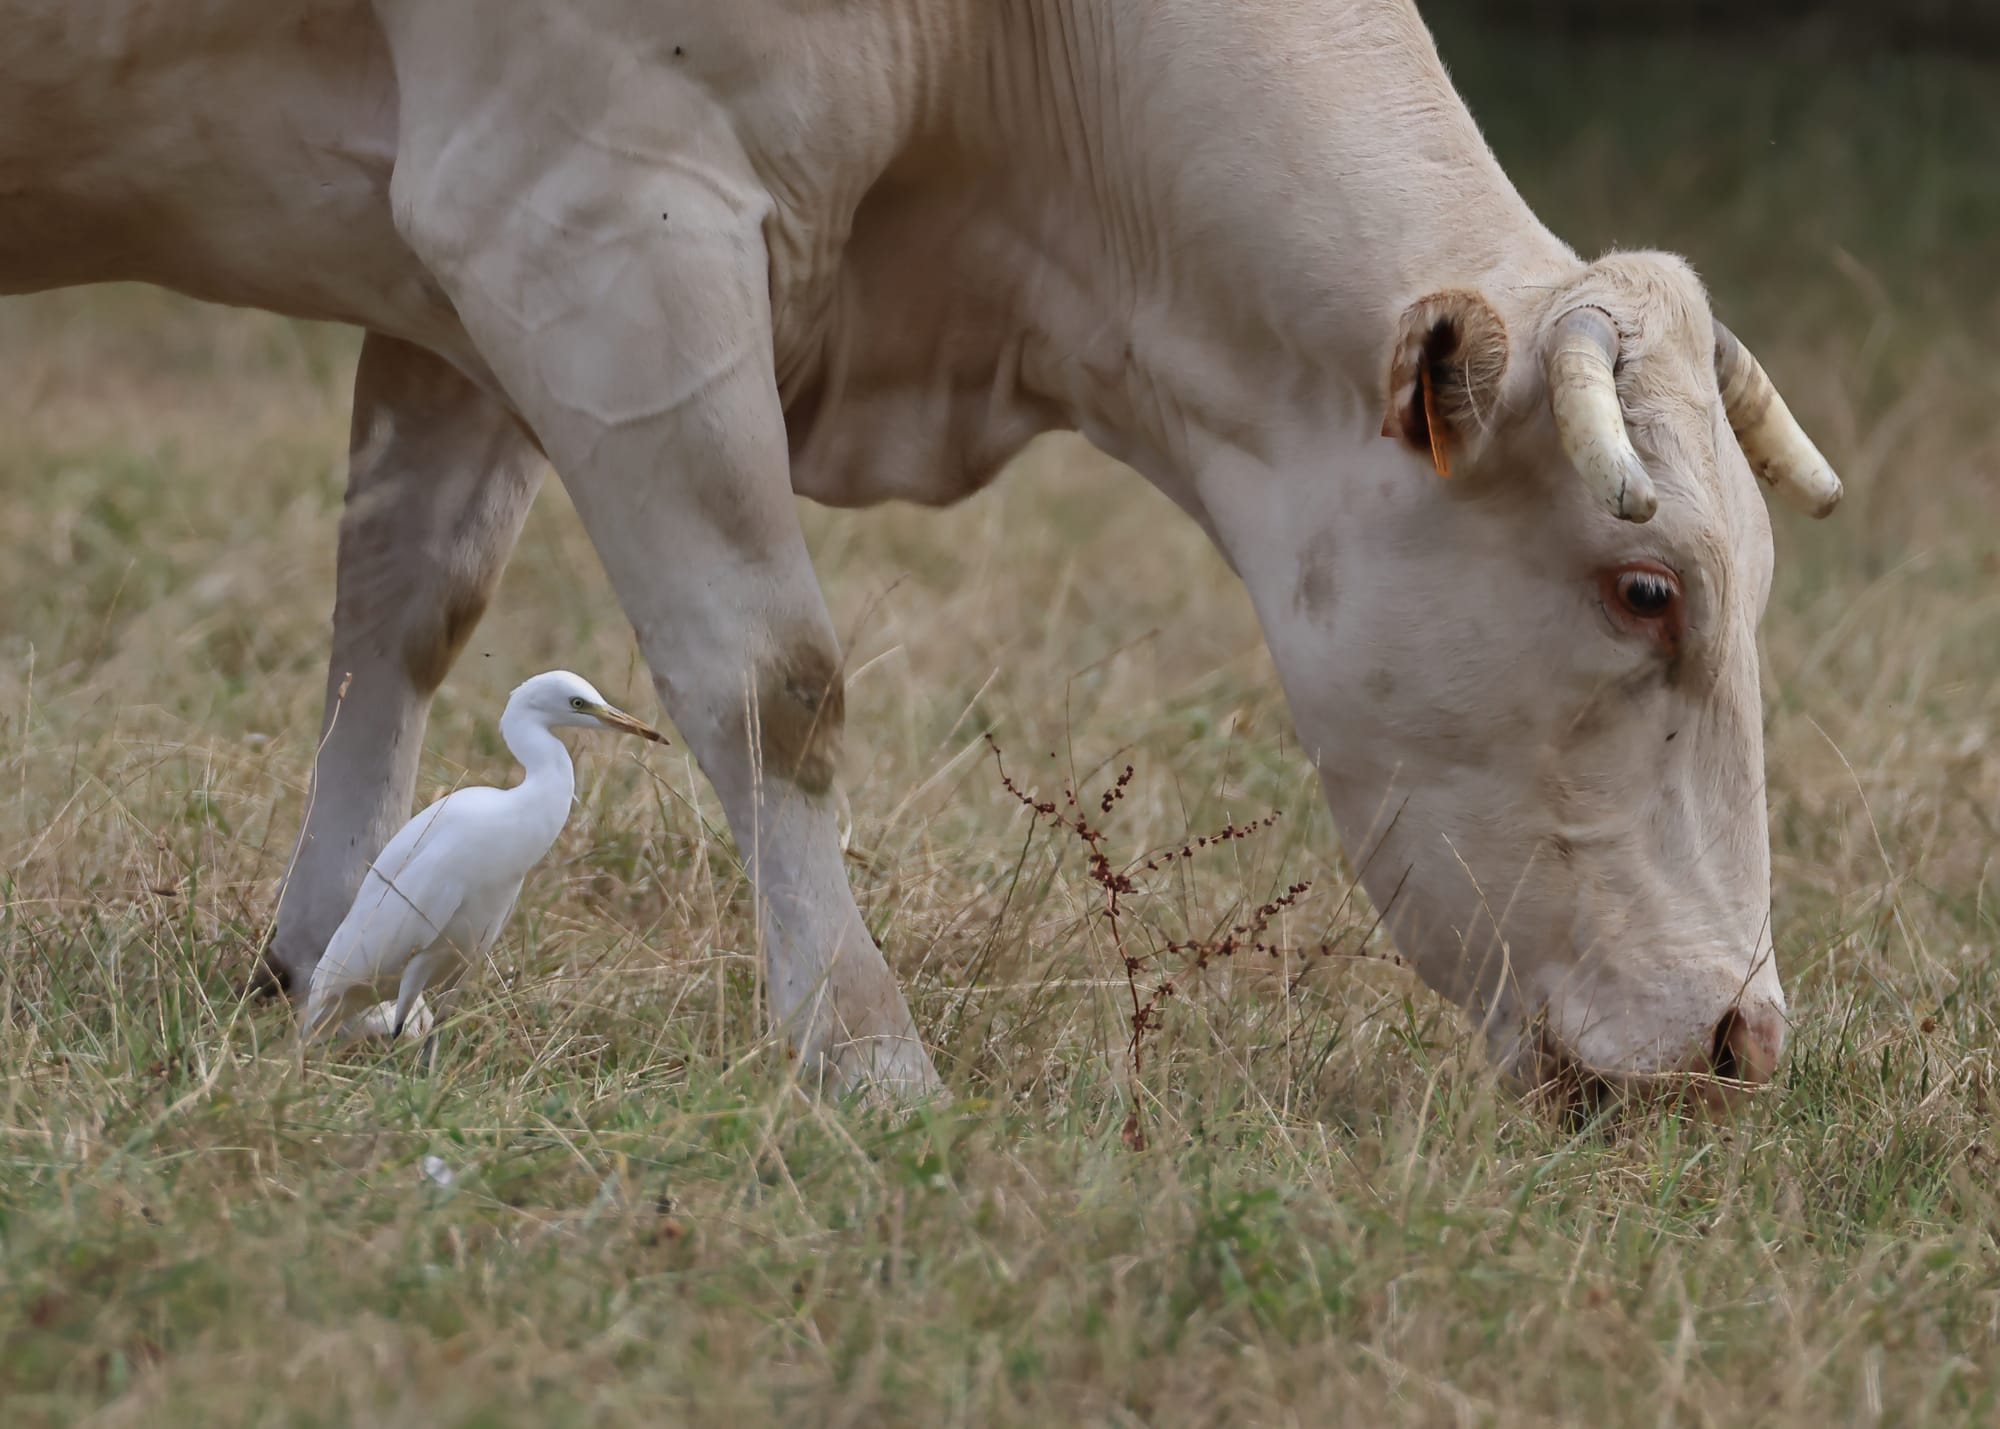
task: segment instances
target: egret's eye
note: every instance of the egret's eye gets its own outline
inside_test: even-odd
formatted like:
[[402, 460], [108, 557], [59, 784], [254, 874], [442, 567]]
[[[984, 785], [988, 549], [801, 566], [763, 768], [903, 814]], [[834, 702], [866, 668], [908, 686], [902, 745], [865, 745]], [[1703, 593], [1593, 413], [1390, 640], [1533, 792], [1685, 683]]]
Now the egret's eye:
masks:
[[1681, 581], [1676, 573], [1655, 561], [1636, 562], [1604, 572], [1599, 581], [1602, 604], [1616, 626], [1628, 633], [1647, 636], [1671, 651], [1677, 647], [1686, 633]]
[[587, 703], [585, 699], [581, 697], [573, 697], [570, 701], [572, 708], [579, 710], [585, 709]]

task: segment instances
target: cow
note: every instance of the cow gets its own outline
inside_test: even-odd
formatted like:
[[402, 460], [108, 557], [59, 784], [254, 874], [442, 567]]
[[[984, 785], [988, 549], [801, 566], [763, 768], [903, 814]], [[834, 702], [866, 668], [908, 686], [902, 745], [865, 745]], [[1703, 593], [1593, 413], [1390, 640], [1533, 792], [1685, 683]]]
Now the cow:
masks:
[[1484, 142], [1409, 0], [0, 0], [0, 292], [124, 279], [361, 329], [322, 749], [268, 958], [298, 996], [376, 849], [408, 815], [427, 708], [486, 605], [547, 465], [559, 473], [634, 631], [663, 705], [720, 799], [760, 901], [771, 1013], [804, 1066], [840, 1085], [919, 1095], [938, 1085], [932, 1058], [845, 882], [834, 814], [843, 664], [794, 504], [951, 503], [983, 487], [1037, 433], [1067, 428], [1138, 470], [1203, 528], [1249, 591], [1300, 741], [1389, 936], [1427, 983], [1468, 1010], [1501, 1069], [1530, 1084], [1571, 1074], [1608, 1087], [1770, 1079], [1787, 1032], [1774, 944], [1755, 632], [1772, 583], [1772, 535], [1758, 483], [1814, 516], [1833, 508], [1840, 484], [1681, 259], [1647, 251], [1582, 259], [1537, 220]]

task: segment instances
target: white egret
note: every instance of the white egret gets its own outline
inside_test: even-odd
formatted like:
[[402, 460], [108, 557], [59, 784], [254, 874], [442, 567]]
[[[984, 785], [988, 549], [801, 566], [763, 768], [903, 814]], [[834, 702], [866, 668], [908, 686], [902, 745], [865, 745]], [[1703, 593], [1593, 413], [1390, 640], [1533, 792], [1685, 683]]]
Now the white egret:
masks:
[[566, 822], [574, 794], [574, 771], [568, 749], [553, 729], [565, 726], [604, 727], [665, 744], [659, 731], [611, 705], [585, 679], [566, 671], [550, 671], [515, 687], [498, 723], [502, 738], [526, 772], [513, 788], [468, 787], [435, 801], [407, 823], [374, 860], [347, 915], [334, 933], [314, 973], [302, 1022], [305, 1040], [394, 998], [390, 1037], [400, 1036], [413, 1003], [430, 987], [445, 995], [495, 941], [511, 912], [529, 869], [548, 852]]

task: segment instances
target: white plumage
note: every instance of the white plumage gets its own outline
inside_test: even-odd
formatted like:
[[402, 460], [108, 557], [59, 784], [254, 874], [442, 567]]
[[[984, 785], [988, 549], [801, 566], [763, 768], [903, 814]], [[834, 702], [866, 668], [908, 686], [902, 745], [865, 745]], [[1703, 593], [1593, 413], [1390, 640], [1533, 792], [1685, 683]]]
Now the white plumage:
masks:
[[591, 684], [565, 670], [536, 675], [513, 690], [499, 722], [501, 736], [526, 773], [513, 788], [471, 787], [453, 792], [422, 810], [391, 839], [372, 864], [349, 911], [333, 935], [313, 975], [301, 1026], [307, 1039], [393, 998], [392, 1035], [399, 1035], [417, 997], [432, 987], [446, 994], [495, 942], [533, 865], [546, 854], [565, 824], [574, 793], [574, 771], [567, 748], [552, 730], [559, 726], [607, 727], [661, 743], [665, 739], [652, 727], [609, 705]]

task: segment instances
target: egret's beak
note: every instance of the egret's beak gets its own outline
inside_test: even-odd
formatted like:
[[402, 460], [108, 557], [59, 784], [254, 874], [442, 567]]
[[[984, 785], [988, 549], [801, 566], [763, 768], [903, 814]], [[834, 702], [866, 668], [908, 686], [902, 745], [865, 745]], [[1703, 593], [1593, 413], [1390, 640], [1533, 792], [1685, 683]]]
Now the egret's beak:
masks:
[[634, 735], [649, 741], [664, 744], [669, 743], [662, 734], [651, 726], [624, 712], [608, 705], [598, 705], [591, 708], [590, 713], [608, 728]]

